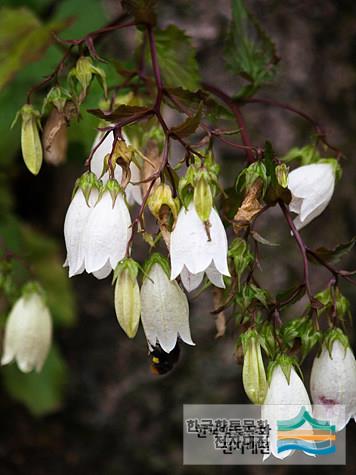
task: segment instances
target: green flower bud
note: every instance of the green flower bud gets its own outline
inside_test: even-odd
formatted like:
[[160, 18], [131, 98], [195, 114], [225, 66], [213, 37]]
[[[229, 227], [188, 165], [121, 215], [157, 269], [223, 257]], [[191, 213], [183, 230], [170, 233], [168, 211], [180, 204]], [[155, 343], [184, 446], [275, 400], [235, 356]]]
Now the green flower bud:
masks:
[[284, 188], [287, 188], [288, 184], [288, 167], [285, 163], [279, 164], [281, 165], [276, 166], [275, 171], [277, 180], [280, 186]]
[[118, 322], [129, 338], [134, 338], [137, 332], [140, 319], [141, 309], [140, 293], [138, 283], [137, 284], [138, 264], [133, 259], [127, 258], [119, 263], [115, 271], [114, 279], [116, 279], [114, 297], [115, 310]]
[[179, 201], [173, 198], [171, 188], [167, 185], [162, 183], [156, 187], [153, 192], [150, 196], [147, 203], [150, 210], [153, 216], [158, 220], [160, 216], [160, 211], [163, 205], [165, 205], [169, 207], [175, 220], [177, 217], [179, 209]]
[[13, 126], [20, 114], [22, 119], [21, 140], [21, 145], [23, 158], [26, 165], [30, 172], [37, 176], [39, 172], [42, 164], [43, 154], [41, 142], [39, 134], [40, 122], [40, 115], [39, 111], [35, 110], [32, 105], [25, 104], [15, 118]]
[[259, 342], [259, 338], [256, 332], [252, 330], [250, 330], [243, 335], [242, 341], [244, 353], [244, 357], [243, 372], [242, 376], [244, 389], [251, 402], [255, 404], [263, 404], [267, 391], [267, 380], [261, 352], [261, 346]]
[[194, 189], [194, 196], [193, 196], [195, 208], [200, 219], [204, 222], [208, 221], [212, 209], [213, 203], [213, 198], [211, 188], [205, 176], [203, 174], [199, 179]]

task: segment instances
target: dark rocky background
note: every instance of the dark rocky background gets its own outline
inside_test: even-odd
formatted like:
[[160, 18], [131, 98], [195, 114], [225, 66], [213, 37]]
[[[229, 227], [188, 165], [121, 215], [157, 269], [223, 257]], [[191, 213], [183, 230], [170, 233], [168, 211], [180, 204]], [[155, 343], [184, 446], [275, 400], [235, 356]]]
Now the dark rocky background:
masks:
[[[191, 302], [191, 325], [196, 348], [184, 347], [180, 365], [166, 377], [158, 378], [150, 375], [143, 331], [132, 343], [120, 331], [115, 318], [110, 280], [98, 281], [86, 274], [72, 279], [80, 315], [76, 327], [58, 331], [57, 338], [71, 370], [66, 402], [57, 414], [35, 419], [27, 410], [2, 393], [0, 399], [0, 475], [82, 475], [146, 474], [150, 475], [177, 474], [290, 473], [335, 472], [333, 467], [183, 467], [182, 462], [182, 403], [247, 403], [241, 385], [241, 370], [234, 360], [234, 336], [232, 328], [223, 339], [215, 340], [214, 318], [208, 313], [212, 304], [209, 297], [200, 297]], [[356, 234], [355, 170], [356, 119], [356, 3], [350, 0], [298, 0], [248, 0], [247, 4], [275, 40], [281, 57], [280, 70], [276, 84], [265, 89], [259, 95], [289, 102], [315, 117], [329, 132], [329, 139], [346, 153], [343, 181], [337, 186], [333, 201], [325, 213], [304, 231], [306, 241], [313, 245], [333, 245]], [[163, 25], [173, 21], [188, 31], [197, 47], [204, 77], [229, 91], [235, 78], [226, 76], [221, 65], [221, 49], [229, 15], [229, 1], [225, 0], [160, 2], [160, 20]], [[29, 178], [25, 170], [13, 180], [17, 211], [23, 218], [61, 240], [63, 221], [74, 181], [82, 168], [74, 164], [55, 170], [47, 168], [28, 189]], [[277, 208], [260, 221], [259, 233], [282, 244], [279, 248], [264, 248], [264, 262], [260, 280], [273, 291], [289, 284], [301, 277], [301, 261]], [[257, 105], [245, 106], [246, 118], [254, 143], [262, 144], [267, 137], [281, 155], [294, 145], [303, 145], [312, 133], [308, 124], [285, 111]], [[338, 471], [353, 473], [356, 463], [355, 449], [356, 425], [352, 421], [347, 430], [347, 467], [339, 467]], [[225, 179], [237, 172], [241, 159], [222, 148], [220, 160], [227, 169]], [[313, 266], [315, 291], [326, 285], [328, 275]], [[119, 14], [119, 2], [107, 1], [105, 7], [109, 18]], [[343, 290], [351, 301], [355, 314], [356, 298], [352, 286], [344, 285]], [[355, 267], [354, 255], [345, 260], [345, 267]], [[126, 50], [132, 39], [128, 36], [121, 48]], [[121, 49], [110, 40], [107, 44], [115, 50]], [[308, 360], [305, 367], [306, 383], [310, 364]], [[59, 1], [50, 6], [55, 10]]]

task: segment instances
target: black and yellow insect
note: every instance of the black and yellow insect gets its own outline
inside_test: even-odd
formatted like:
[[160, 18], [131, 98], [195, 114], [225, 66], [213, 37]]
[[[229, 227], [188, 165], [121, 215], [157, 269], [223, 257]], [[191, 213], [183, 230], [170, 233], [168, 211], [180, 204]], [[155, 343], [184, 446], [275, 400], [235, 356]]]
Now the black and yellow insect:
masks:
[[166, 374], [172, 370], [179, 360], [180, 350], [178, 342], [175, 347], [170, 353], [167, 353], [158, 345], [150, 351], [149, 355], [151, 362], [151, 372], [156, 375], [162, 375]]

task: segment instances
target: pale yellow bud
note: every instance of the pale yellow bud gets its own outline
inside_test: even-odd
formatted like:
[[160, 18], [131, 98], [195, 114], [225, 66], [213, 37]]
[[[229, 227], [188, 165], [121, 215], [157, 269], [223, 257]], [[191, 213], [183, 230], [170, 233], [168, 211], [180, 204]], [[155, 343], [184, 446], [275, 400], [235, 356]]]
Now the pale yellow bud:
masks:
[[151, 212], [158, 220], [160, 216], [160, 211], [163, 205], [168, 206], [172, 213], [174, 220], [176, 219], [179, 209], [178, 202], [173, 198], [171, 189], [168, 185], [161, 183], [152, 193], [148, 200], [148, 205]]
[[21, 139], [21, 145], [23, 157], [25, 163], [30, 172], [36, 175], [39, 173], [42, 163], [43, 157], [42, 147], [38, 127], [39, 113], [33, 109], [31, 105], [24, 105], [21, 111], [22, 120]]
[[262, 358], [261, 347], [256, 337], [251, 336], [244, 347], [244, 357], [243, 372], [242, 376], [244, 389], [251, 402], [255, 404], [263, 404], [268, 388], [265, 370]]
[[140, 318], [141, 308], [140, 293], [135, 272], [130, 266], [126, 266], [118, 270], [118, 274], [115, 286], [115, 292], [114, 299], [116, 315], [119, 323], [121, 327], [125, 332], [129, 338], [134, 338], [137, 332]]

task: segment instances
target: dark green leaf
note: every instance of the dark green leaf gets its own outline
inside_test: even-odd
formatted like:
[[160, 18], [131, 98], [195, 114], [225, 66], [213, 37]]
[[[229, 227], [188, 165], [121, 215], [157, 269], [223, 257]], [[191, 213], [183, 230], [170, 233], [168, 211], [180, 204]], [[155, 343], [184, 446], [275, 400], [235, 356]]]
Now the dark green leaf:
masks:
[[254, 15], [246, 9], [243, 0], [232, 0], [232, 19], [227, 39], [225, 51], [225, 59], [228, 66], [234, 73], [239, 75], [250, 83], [241, 89], [237, 96], [239, 98], [245, 98], [254, 94], [259, 87], [274, 78], [276, 71], [276, 65], [279, 59], [276, 53], [275, 45], [266, 33]]
[[165, 87], [180, 87], [194, 92], [198, 90], [200, 79], [198, 66], [195, 55], [195, 50], [192, 45], [190, 39], [185, 33], [174, 25], [170, 25], [165, 30], [155, 30], [155, 37], [158, 59], [164, 82]]
[[143, 114], [150, 109], [146, 107], [136, 106], [121, 105], [112, 111], [104, 111], [100, 109], [88, 109], [89, 113], [107, 121], [116, 121], [122, 119], [126, 119], [131, 117], [137, 114]]
[[53, 346], [41, 372], [22, 373], [15, 364], [8, 365], [2, 368], [2, 377], [4, 386], [7, 392], [16, 400], [22, 403], [29, 409], [31, 413], [37, 416], [41, 416], [55, 411], [59, 409], [63, 400], [67, 378], [67, 367], [58, 349]]
[[207, 117], [210, 121], [214, 121], [218, 119], [232, 119], [233, 117], [232, 112], [217, 102], [212, 95], [204, 91], [200, 90], [193, 92], [178, 87], [176, 88], [167, 88], [167, 92], [174, 100], [170, 99], [166, 94], [163, 99], [168, 103], [170, 107], [174, 108], [180, 112], [182, 108], [193, 113], [197, 111], [200, 105], [203, 104], [202, 115]]
[[202, 110], [202, 105], [201, 103], [196, 113], [192, 116], [187, 118], [184, 122], [177, 126], [170, 129], [170, 132], [175, 135], [182, 138], [186, 137], [193, 134], [199, 126], [201, 120]]
[[[349, 241], [338, 245], [332, 249], [328, 249], [324, 247], [320, 247], [313, 252], [324, 261], [330, 264], [334, 264], [340, 261], [342, 257], [349, 253], [353, 248], [355, 244], [356, 240], [356, 236]], [[308, 253], [308, 259], [314, 263], [319, 264], [321, 263], [310, 253]]]

